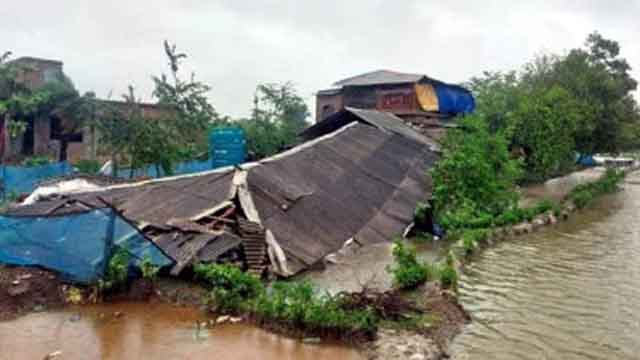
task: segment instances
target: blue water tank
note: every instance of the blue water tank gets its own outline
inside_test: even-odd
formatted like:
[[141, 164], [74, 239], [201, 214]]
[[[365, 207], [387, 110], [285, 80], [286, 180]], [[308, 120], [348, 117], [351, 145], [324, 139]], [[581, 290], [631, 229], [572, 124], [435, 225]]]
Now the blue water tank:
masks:
[[209, 136], [210, 154], [213, 168], [241, 164], [246, 160], [247, 154], [247, 149], [245, 133], [242, 128], [219, 128], [212, 131]]

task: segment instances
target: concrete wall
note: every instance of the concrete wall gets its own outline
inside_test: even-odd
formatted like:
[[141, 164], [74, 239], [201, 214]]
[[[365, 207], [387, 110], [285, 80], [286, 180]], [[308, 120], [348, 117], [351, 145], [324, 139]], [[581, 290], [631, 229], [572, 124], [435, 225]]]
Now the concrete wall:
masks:
[[318, 94], [316, 98], [316, 122], [323, 120], [334, 113], [340, 111], [343, 107], [343, 99], [342, 94], [326, 95], [322, 95]]

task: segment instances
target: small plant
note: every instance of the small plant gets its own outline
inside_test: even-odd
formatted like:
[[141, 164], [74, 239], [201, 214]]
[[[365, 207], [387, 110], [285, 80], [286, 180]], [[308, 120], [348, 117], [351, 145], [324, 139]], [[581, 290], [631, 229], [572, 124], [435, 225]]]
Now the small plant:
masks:
[[159, 267], [153, 264], [151, 257], [149, 255], [145, 255], [142, 260], [140, 264], [140, 269], [142, 273], [143, 278], [150, 281], [154, 282], [156, 279], [159, 271]]
[[26, 167], [35, 167], [49, 164], [50, 162], [49, 158], [42, 156], [33, 156], [35, 157], [30, 157], [26, 159], [22, 162], [22, 165]]
[[74, 166], [80, 173], [94, 175], [99, 173], [101, 167], [101, 163], [97, 160], [93, 160], [85, 159], [86, 160], [81, 160], [77, 162]]
[[414, 289], [432, 278], [434, 274], [433, 268], [429, 265], [418, 261], [415, 247], [409, 245], [405, 245], [401, 239], [394, 241], [392, 254], [394, 259], [394, 265], [386, 269], [392, 276], [394, 285], [400, 289], [407, 290]]
[[452, 252], [449, 252], [445, 260], [444, 264], [442, 264], [438, 271], [438, 276], [440, 280], [441, 286], [444, 288], [451, 288], [456, 289], [458, 282], [458, 274], [455, 265], [455, 258]]
[[475, 249], [483, 242], [488, 238], [488, 230], [484, 229], [474, 229], [470, 230], [465, 230], [461, 236], [462, 246], [466, 254], [468, 255], [472, 254]]
[[124, 248], [117, 247], [109, 260], [104, 277], [99, 283], [99, 287], [104, 290], [122, 290], [126, 286], [128, 278], [128, 271], [130, 255]]
[[582, 184], [576, 187], [567, 197], [579, 208], [582, 208], [589, 204], [596, 196], [614, 192], [618, 189], [618, 184], [621, 182], [625, 175], [623, 171], [619, 171], [614, 169], [608, 169], [603, 176], [595, 182], [586, 184]]

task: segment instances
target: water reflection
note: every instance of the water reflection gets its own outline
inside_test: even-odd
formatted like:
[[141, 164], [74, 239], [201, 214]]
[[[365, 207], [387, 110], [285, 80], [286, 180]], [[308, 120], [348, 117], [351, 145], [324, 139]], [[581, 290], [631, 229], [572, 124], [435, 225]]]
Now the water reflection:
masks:
[[637, 216], [640, 212], [640, 186], [627, 184], [623, 192], [604, 198], [593, 208], [573, 217], [570, 221], [526, 237], [505, 242], [485, 252], [469, 266], [461, 280], [461, 301], [475, 320], [454, 342], [452, 350], [454, 359], [640, 359], [640, 267], [638, 260], [640, 253], [640, 223]]

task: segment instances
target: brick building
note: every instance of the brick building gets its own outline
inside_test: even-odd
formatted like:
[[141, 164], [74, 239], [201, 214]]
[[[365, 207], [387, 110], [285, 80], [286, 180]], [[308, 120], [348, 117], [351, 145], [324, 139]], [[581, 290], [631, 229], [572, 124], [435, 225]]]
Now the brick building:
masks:
[[421, 74], [413, 74], [384, 70], [378, 70], [341, 80], [335, 83], [333, 88], [319, 91], [316, 97], [316, 122], [320, 122], [329, 116], [345, 108], [368, 109], [373, 109], [392, 113], [430, 137], [435, 138], [440, 138], [444, 132], [444, 128], [450, 124], [449, 120], [460, 114], [469, 113], [475, 109], [475, 103], [473, 97], [469, 91], [460, 86], [445, 83]]
[[[54, 110], [49, 115], [23, 119], [27, 124], [26, 130], [22, 136], [15, 138], [11, 138], [7, 126], [8, 120], [0, 118], [0, 158], [3, 162], [12, 161], [31, 156], [46, 156], [55, 160], [75, 162], [84, 159], [95, 159], [98, 154], [98, 143], [99, 135], [94, 128], [87, 126], [77, 129], [59, 112]], [[22, 57], [12, 61], [12, 63], [18, 65], [17, 80], [33, 91], [48, 83], [66, 79], [61, 61], [28, 57]], [[154, 104], [141, 104], [143, 115], [148, 118], [159, 118], [166, 115], [166, 110]], [[125, 107], [126, 103], [119, 101], [99, 100], [105, 104], [116, 107]]]

